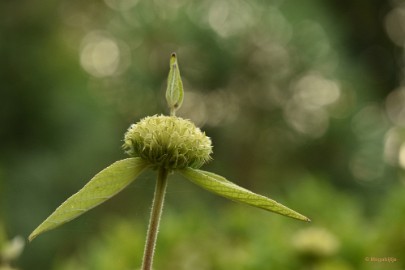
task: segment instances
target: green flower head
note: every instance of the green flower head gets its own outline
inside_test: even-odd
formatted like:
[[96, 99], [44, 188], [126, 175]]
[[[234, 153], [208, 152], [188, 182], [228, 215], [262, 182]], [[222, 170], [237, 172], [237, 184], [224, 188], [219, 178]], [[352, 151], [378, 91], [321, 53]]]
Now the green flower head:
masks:
[[210, 155], [212, 152], [211, 140], [198, 128], [190, 121], [174, 116], [155, 115], [151, 117], [145, 117], [137, 123], [130, 126], [125, 135], [124, 143], [123, 147], [130, 156], [142, 158], [157, 168], [163, 167], [169, 170], [182, 169], [189, 167], [197, 169], [211, 159]]
[[[158, 170], [158, 177], [155, 194], [159, 198], [156, 208], [154, 200], [152, 209], [156, 209], [157, 215], [151, 215], [151, 219], [160, 215], [163, 204], [164, 193], [169, 173], [175, 171], [197, 185], [213, 193], [235, 201], [304, 221], [310, 221], [307, 217], [271, 199], [243, 188], [217, 174], [198, 169], [211, 159], [212, 147], [210, 138], [190, 121], [175, 116], [176, 111], [180, 108], [184, 97], [183, 87], [176, 55], [172, 54], [170, 60], [170, 67], [166, 95], [166, 99], [170, 112], [170, 116], [158, 115], [143, 118], [135, 124], [131, 125], [125, 135], [123, 149], [132, 157], [115, 162], [98, 173], [80, 190], [71, 196], [63, 203], [30, 234], [29, 241], [44, 232], [55, 228], [77, 217], [114, 196], [131, 183], [144, 171], [150, 168]], [[150, 233], [157, 233], [156, 227]], [[151, 269], [150, 266], [141, 269]], [[153, 250], [153, 247], [146, 250]]]

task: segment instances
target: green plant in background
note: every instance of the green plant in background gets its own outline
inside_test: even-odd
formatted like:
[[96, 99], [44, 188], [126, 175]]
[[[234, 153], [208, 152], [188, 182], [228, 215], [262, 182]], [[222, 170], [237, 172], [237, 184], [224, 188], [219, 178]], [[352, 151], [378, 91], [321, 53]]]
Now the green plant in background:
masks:
[[0, 221], [0, 270], [16, 270], [18, 269], [11, 266], [14, 261], [18, 259], [23, 251], [25, 244], [24, 238], [20, 236], [16, 236], [10, 240], [8, 240], [8, 238], [5, 232], [5, 230], [2, 223]]
[[41, 224], [29, 236], [30, 241], [40, 234], [57, 227], [75, 218], [112, 197], [136, 179], [145, 169], [149, 168], [158, 171], [158, 175], [143, 258], [142, 269], [152, 269], [154, 252], [167, 183], [168, 175], [176, 171], [192, 182], [216, 194], [232, 200], [308, 222], [308, 218], [269, 198], [256, 194], [235, 184], [216, 174], [198, 169], [204, 164], [211, 159], [212, 147], [210, 138], [190, 121], [175, 116], [176, 111], [180, 108], [184, 95], [183, 88], [176, 56], [173, 52], [170, 61], [170, 68], [167, 85], [166, 98], [170, 111], [170, 116], [158, 115], [146, 117], [130, 127], [125, 135], [123, 147], [131, 157], [114, 163], [97, 174], [79, 191], [70, 197], [60, 206]]

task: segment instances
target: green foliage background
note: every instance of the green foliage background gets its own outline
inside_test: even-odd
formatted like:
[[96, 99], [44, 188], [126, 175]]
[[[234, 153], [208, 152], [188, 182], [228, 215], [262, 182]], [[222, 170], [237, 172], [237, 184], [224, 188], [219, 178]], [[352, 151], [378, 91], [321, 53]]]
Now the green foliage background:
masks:
[[[0, 251], [4, 249], [12, 238], [18, 235], [25, 237], [64, 200], [79, 189], [96, 173], [114, 161], [125, 157], [121, 148], [123, 135], [129, 125], [148, 115], [168, 113], [164, 98], [170, 53], [177, 52], [185, 90], [185, 100], [177, 115], [191, 119], [211, 136], [214, 146], [214, 161], [205, 168], [254, 191], [273, 198], [310, 217], [314, 222], [306, 224], [230, 202], [201, 190], [179, 177], [171, 177], [156, 255], [156, 269], [382, 269], [404, 269], [405, 240], [404, 177], [405, 160], [404, 133], [403, 46], [405, 37], [401, 28], [403, 7], [400, 1], [281, 1], [228, 1], [160, 1], [125, 0], [81, 1], [33, 1], [0, 1], [0, 229]], [[147, 173], [115, 198], [59, 229], [44, 235], [25, 247], [21, 256], [12, 262], [13, 267], [20, 269], [136, 269], [140, 264], [149, 207], [156, 175]], [[396, 263], [364, 261], [368, 257], [395, 257]]]

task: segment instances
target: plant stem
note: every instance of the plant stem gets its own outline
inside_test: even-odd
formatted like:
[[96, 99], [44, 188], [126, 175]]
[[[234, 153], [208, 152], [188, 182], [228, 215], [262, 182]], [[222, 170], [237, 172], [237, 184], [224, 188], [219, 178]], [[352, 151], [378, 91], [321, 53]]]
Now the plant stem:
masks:
[[151, 270], [152, 268], [154, 254], [156, 243], [159, 226], [161, 216], [163, 207], [168, 175], [169, 171], [164, 168], [159, 168], [158, 177], [155, 190], [148, 229], [143, 258], [142, 266], [141, 270]]
[[170, 108], [170, 116], [175, 116], [175, 113], [176, 109], [174, 108]]

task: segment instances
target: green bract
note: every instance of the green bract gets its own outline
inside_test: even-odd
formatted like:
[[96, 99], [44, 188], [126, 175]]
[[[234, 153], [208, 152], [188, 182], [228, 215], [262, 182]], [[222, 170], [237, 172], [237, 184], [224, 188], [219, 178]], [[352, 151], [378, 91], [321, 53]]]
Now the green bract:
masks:
[[245, 189], [216, 174], [198, 169], [204, 164], [211, 159], [212, 148], [210, 138], [190, 121], [174, 116], [175, 112], [180, 106], [183, 100], [183, 90], [176, 55], [172, 54], [166, 97], [172, 116], [157, 115], [144, 118], [137, 123], [130, 126], [125, 135], [123, 147], [131, 157], [114, 163], [97, 174], [80, 190], [65, 201], [43, 222], [29, 235], [29, 241], [40, 234], [67, 222], [75, 218], [112, 197], [132, 182], [147, 168], [152, 168], [159, 171], [158, 176], [157, 187], [155, 194], [158, 203], [151, 209], [157, 209], [155, 213], [151, 215], [150, 240], [151, 245], [147, 247], [145, 269], [151, 269], [151, 263], [160, 215], [163, 204], [164, 193], [169, 172], [176, 171], [192, 182], [213, 193], [235, 201], [308, 222], [308, 218], [273, 200]]
[[148, 167], [148, 164], [140, 158], [129, 158], [116, 162], [104, 169], [96, 175], [80, 190], [69, 198], [63, 203], [44, 221], [30, 234], [29, 239], [30, 241], [40, 234], [57, 227], [69, 221], [74, 219], [82, 214], [107, 200], [115, 195], [137, 178], [142, 171]]
[[211, 140], [198, 128], [190, 121], [174, 116], [156, 116], [147, 117], [135, 124], [131, 125], [126, 134], [123, 147], [130, 156], [136, 157], [140, 157], [152, 165], [157, 168], [163, 167], [170, 170], [181, 169], [188, 167], [194, 168], [198, 168], [208, 161], [212, 152]]

